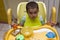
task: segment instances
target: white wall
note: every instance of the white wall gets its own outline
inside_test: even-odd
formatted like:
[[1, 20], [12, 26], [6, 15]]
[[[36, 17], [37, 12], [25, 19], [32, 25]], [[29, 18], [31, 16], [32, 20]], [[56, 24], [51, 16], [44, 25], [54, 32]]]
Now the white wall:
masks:
[[60, 0], [59, 1], [59, 5], [58, 16], [58, 20], [57, 20], [60, 24]]

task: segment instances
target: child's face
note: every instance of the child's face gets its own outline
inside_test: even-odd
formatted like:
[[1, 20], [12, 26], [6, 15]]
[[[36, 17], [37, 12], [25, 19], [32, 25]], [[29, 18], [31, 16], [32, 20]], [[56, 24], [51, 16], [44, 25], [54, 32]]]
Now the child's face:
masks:
[[38, 15], [38, 9], [36, 8], [32, 8], [34, 9], [31, 8], [29, 9], [28, 10], [28, 14], [31, 19], [35, 19]]

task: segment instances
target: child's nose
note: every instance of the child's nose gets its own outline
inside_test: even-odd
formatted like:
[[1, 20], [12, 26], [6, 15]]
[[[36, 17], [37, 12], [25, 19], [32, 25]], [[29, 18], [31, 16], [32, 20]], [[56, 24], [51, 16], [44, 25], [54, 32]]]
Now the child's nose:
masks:
[[35, 16], [35, 13], [32, 14]]
[[35, 17], [35, 14], [33, 14], [33, 17]]

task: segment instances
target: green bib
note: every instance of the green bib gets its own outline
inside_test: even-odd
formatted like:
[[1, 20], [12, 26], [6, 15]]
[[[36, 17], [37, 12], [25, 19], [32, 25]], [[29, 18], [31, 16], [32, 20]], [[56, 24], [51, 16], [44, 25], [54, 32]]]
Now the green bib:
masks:
[[24, 27], [28, 26], [29, 27], [35, 27], [33, 26], [38, 27], [42, 25], [42, 24], [39, 19], [39, 17], [36, 17], [34, 20], [30, 19], [28, 15], [27, 14], [26, 19], [24, 25]]

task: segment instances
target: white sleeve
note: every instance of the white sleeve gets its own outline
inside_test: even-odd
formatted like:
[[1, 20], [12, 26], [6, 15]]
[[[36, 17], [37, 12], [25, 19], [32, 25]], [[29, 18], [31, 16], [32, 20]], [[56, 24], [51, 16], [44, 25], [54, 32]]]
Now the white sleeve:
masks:
[[23, 26], [25, 22], [26, 18], [26, 16], [23, 16], [20, 21], [20, 25]]
[[44, 24], [45, 24], [45, 22], [42, 16], [41, 17], [41, 14], [39, 18], [41, 23]]

